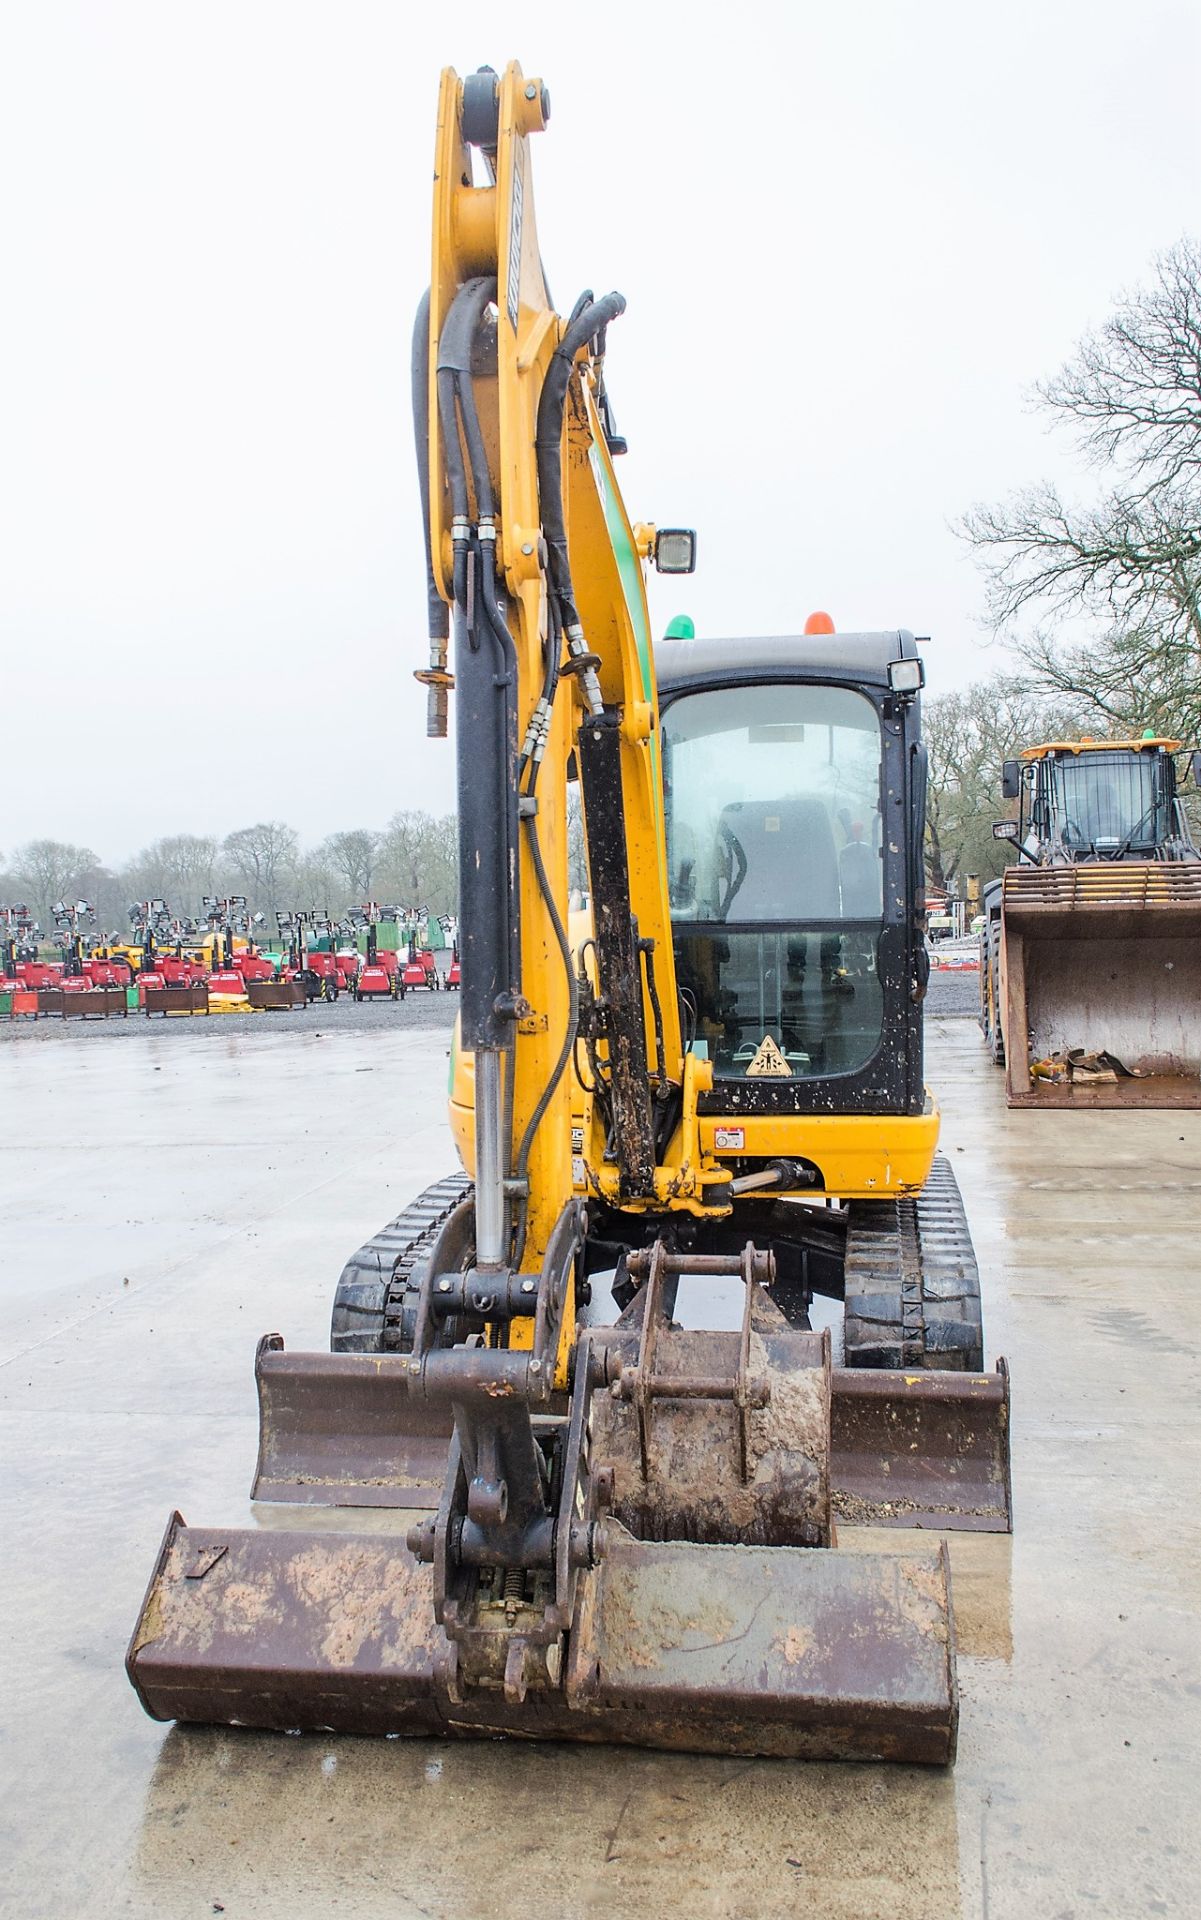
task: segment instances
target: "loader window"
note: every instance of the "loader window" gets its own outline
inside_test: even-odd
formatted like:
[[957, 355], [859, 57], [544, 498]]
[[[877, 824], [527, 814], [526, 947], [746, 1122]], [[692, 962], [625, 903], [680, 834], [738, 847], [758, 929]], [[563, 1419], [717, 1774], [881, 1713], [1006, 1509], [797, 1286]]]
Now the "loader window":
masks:
[[693, 1040], [704, 1045], [719, 1075], [746, 1076], [769, 1034], [793, 1078], [853, 1072], [867, 1064], [880, 1046], [884, 996], [876, 960], [883, 919], [881, 734], [872, 701], [850, 688], [779, 684], [698, 691], [675, 699], [663, 713], [663, 757], [672, 915], [679, 984], [692, 1015]]
[[1066, 849], [1072, 853], [1112, 853], [1126, 845], [1132, 853], [1156, 847], [1169, 833], [1165, 784], [1157, 775], [1157, 754], [1085, 752], [1077, 755], [1056, 755], [1053, 765], [1051, 787], [1054, 821]]

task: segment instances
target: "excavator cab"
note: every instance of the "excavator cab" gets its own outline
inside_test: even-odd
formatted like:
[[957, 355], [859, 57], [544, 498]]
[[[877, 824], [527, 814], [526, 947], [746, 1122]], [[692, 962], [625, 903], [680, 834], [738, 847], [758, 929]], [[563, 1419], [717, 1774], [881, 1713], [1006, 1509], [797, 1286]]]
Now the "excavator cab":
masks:
[[780, 1121], [805, 1113], [923, 1113], [921, 990], [925, 975], [920, 869], [912, 856], [923, 832], [924, 765], [915, 695], [893, 693], [887, 671], [893, 660], [918, 661], [912, 636], [894, 633], [747, 640], [662, 642], [658, 650], [666, 829], [676, 970], [690, 1045], [713, 1065], [714, 1083], [701, 1108]]

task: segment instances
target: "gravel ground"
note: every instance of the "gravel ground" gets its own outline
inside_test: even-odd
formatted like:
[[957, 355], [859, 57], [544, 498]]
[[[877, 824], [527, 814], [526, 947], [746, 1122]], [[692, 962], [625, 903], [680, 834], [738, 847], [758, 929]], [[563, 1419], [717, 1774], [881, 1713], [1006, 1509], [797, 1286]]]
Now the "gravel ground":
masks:
[[129, 1044], [169, 1028], [174, 1042], [200, 1044], [220, 1033], [277, 1032], [351, 1034], [405, 1030], [451, 1029], [459, 1006], [459, 993], [413, 991], [401, 1001], [379, 1000], [356, 1003], [350, 995], [340, 995], [335, 1003], [316, 1002], [302, 1009], [189, 1016], [152, 1017], [131, 1013], [125, 1018], [28, 1018], [0, 1019], [0, 1044], [52, 1044], [66, 1040], [91, 1046], [105, 1039], [120, 1039]]
[[980, 997], [980, 976], [978, 971], [946, 971], [932, 970], [926, 1002], [927, 1015], [939, 1017], [976, 1017], [979, 1011]]

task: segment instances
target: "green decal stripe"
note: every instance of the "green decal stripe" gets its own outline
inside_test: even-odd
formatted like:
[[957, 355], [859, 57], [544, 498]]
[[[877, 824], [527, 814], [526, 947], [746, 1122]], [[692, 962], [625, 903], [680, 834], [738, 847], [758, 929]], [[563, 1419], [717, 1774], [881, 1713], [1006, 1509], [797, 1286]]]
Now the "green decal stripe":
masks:
[[[642, 564], [631, 537], [626, 517], [616, 497], [607, 468], [597, 453], [593, 450], [591, 462], [600, 495], [608, 532], [617, 564], [627, 611], [634, 634], [644, 700], [653, 703], [655, 686], [650, 630], [643, 583]], [[653, 731], [649, 741], [655, 785], [659, 780], [659, 740]], [[655, 827], [661, 855], [665, 858], [662, 816], [655, 808]]]
[[625, 515], [615, 495], [607, 469], [597, 453], [592, 454], [592, 465], [600, 493], [608, 531], [617, 563], [627, 609], [634, 632], [643, 685], [643, 696], [648, 702], [652, 699], [653, 675], [650, 635], [640, 560], [630, 535]]

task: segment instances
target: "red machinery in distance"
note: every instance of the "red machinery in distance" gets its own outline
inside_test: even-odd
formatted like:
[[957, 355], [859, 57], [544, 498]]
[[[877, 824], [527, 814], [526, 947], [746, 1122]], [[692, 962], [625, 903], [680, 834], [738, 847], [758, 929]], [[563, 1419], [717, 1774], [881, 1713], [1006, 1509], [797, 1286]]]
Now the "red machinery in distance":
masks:
[[281, 970], [281, 979], [302, 981], [308, 1000], [336, 1001], [339, 993], [352, 987], [358, 968], [358, 955], [341, 954], [334, 949], [339, 930], [325, 907], [276, 912], [276, 920], [281, 939], [288, 940], [288, 958]]
[[246, 896], [204, 897], [202, 901], [212, 942], [212, 965], [208, 981], [210, 999], [225, 1004], [225, 1010], [236, 1010], [246, 996], [246, 983], [242, 972], [235, 964], [234, 929], [244, 930], [248, 923]]
[[398, 919], [397, 910], [380, 906], [373, 901], [347, 914], [348, 924], [357, 931], [366, 928], [366, 952], [354, 979], [353, 990], [356, 1003], [368, 999], [403, 999], [406, 989], [397, 953], [379, 946], [378, 931], [380, 921]]
[[[266, 922], [262, 912], [250, 913], [246, 896], [205, 897], [203, 902], [213, 943], [213, 967], [208, 980], [210, 995], [232, 1000], [244, 997], [248, 983], [275, 980], [277, 968], [274, 961], [256, 951], [254, 933]], [[237, 946], [237, 937], [241, 937], [243, 945]]]
[[95, 938], [94, 931], [95, 909], [90, 903], [80, 900], [70, 903], [60, 899], [52, 909], [56, 930], [54, 938], [63, 956], [58, 979], [53, 983], [66, 992], [74, 993], [91, 991], [95, 984], [88, 970], [87, 958]]
[[418, 938], [424, 932], [428, 941], [429, 909], [422, 907], [417, 909], [402, 909], [398, 911], [398, 922], [406, 939], [407, 953], [401, 972], [401, 982], [406, 990], [424, 988], [430, 991], [440, 991], [442, 984], [432, 949]]
[[168, 935], [170, 924], [170, 914], [166, 901], [159, 897], [130, 904], [129, 917], [134, 945], [139, 954], [136, 977], [139, 1005], [144, 1009], [146, 992], [173, 984], [160, 964], [158, 947], [160, 938]]
[[167, 985], [174, 987], [192, 987], [206, 985], [209, 973], [209, 967], [203, 955], [202, 931], [193, 919], [177, 916], [171, 920], [167, 933], [173, 951], [167, 952], [165, 940], [157, 955], [157, 967]]
[[26, 977], [30, 965], [37, 967], [37, 940], [39, 931], [28, 905], [0, 906], [0, 991], [23, 990], [37, 983], [30, 983]]

